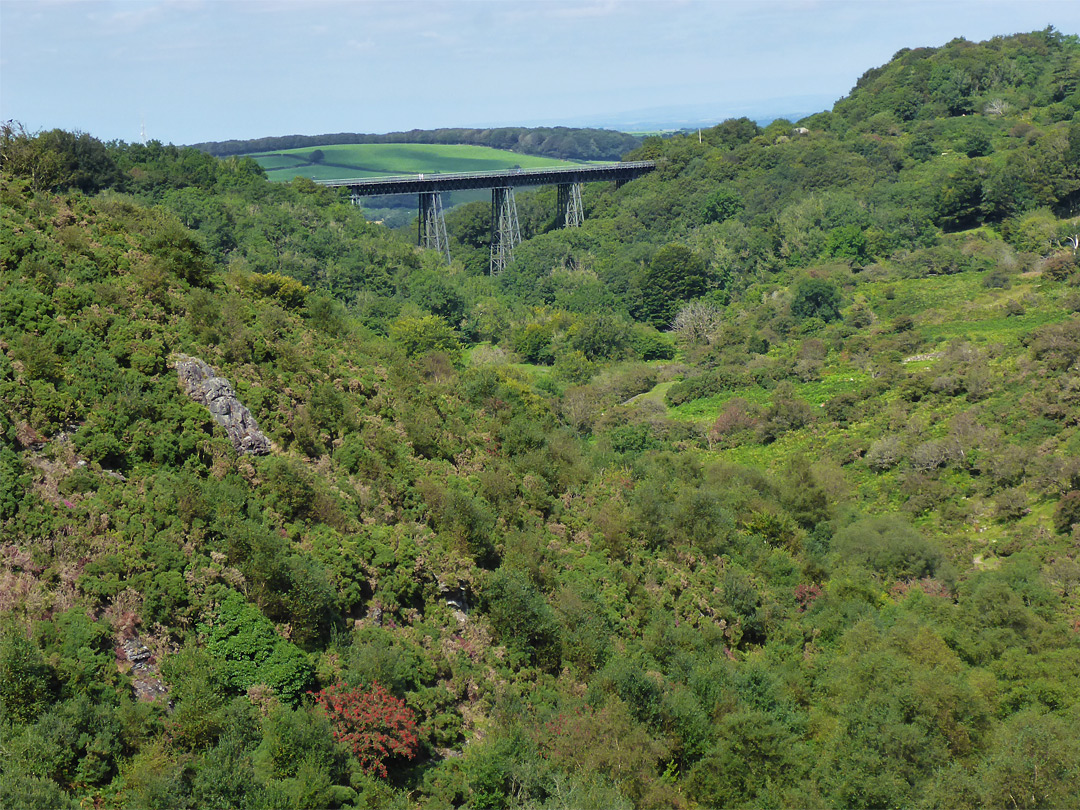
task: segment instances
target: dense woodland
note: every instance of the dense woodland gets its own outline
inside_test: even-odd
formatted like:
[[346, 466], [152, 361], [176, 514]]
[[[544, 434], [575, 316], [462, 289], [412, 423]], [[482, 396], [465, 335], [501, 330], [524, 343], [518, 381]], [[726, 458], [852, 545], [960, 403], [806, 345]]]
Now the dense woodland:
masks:
[[194, 148], [221, 157], [298, 148], [343, 144], [397, 143], [446, 144], [468, 144], [563, 159], [596, 160], [618, 160], [624, 154], [640, 145], [641, 138], [625, 133], [604, 129], [556, 127], [500, 127], [484, 129], [447, 128], [432, 130], [415, 130], [383, 134], [339, 133], [314, 136], [297, 135], [194, 144]]
[[[832, 109], [799, 122], [730, 120], [692, 137], [647, 140], [627, 158], [657, 160], [658, 170], [620, 188], [588, 185], [584, 227], [554, 230], [554, 189], [517, 195], [526, 240], [503, 275], [487, 276], [487, 208], [471, 203], [449, 214], [453, 264], [364, 219], [339, 193], [304, 180], [272, 185], [254, 161], [161, 145], [105, 144], [86, 134], [4, 127], [0, 154], [0, 807], [196, 808], [1068, 807], [1080, 800], [1080, 39], [1052, 30], [901, 52], [866, 76]], [[182, 394], [174, 367], [179, 355], [199, 357], [228, 379], [273, 443], [266, 456], [239, 455], [206, 408]]]

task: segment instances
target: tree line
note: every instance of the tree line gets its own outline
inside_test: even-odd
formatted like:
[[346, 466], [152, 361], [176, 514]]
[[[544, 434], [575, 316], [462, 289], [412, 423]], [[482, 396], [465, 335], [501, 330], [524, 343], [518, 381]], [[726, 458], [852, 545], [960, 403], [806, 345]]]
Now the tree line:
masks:
[[446, 128], [431, 130], [414, 130], [384, 134], [342, 133], [309, 136], [297, 135], [193, 144], [194, 148], [216, 156], [226, 156], [341, 144], [393, 143], [460, 144], [478, 145], [528, 154], [565, 159], [614, 161], [640, 144], [641, 139], [629, 134], [605, 129], [556, 127], [501, 127], [484, 129]]

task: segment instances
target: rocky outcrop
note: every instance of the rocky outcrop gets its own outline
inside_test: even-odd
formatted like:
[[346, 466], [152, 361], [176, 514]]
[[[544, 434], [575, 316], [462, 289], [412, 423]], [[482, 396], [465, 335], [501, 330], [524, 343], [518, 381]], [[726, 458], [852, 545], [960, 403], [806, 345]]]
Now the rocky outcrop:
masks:
[[[132, 687], [138, 700], [151, 702], [169, 694], [169, 688], [163, 681], [156, 661], [151, 652], [138, 637], [124, 641], [119, 650], [124, 656], [117, 656], [121, 671], [128, 671], [131, 679]], [[129, 666], [122, 665], [123, 658], [128, 662]]]
[[211, 367], [198, 358], [180, 355], [175, 364], [181, 388], [194, 400], [207, 407], [215, 421], [224, 428], [237, 452], [258, 455], [264, 455], [270, 452], [271, 447], [269, 439], [260, 432], [254, 418], [248, 408], [238, 401], [230, 384], [225, 378], [216, 375]]

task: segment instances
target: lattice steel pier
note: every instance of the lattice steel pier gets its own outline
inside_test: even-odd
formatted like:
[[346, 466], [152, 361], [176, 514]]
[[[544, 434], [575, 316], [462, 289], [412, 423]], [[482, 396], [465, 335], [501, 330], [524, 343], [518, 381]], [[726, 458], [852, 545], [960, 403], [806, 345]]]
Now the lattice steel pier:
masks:
[[584, 208], [582, 200], [582, 182], [559, 184], [557, 188], [557, 213], [556, 217], [557, 227], [575, 228], [580, 226], [584, 221]]
[[491, 246], [489, 273], [493, 275], [499, 275], [511, 261], [514, 247], [522, 241], [513, 187], [493, 187], [492, 196]]
[[451, 260], [441, 193], [437, 191], [419, 193], [418, 245], [438, 252], [445, 256], [448, 264]]

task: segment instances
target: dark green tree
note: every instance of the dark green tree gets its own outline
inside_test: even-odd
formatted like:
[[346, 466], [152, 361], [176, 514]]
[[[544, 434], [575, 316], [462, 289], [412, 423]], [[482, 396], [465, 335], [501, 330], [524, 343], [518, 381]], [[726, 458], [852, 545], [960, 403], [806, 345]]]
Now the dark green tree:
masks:
[[35, 645], [13, 630], [6, 630], [0, 636], [0, 722], [27, 723], [34, 719], [54, 700], [57, 683], [53, 670], [45, 661]]
[[721, 187], [712, 193], [706, 200], [703, 211], [705, 222], [722, 222], [735, 216], [743, 210], [744, 204], [741, 196], [734, 190], [728, 187]]
[[841, 297], [838, 288], [832, 283], [821, 279], [811, 278], [804, 278], [797, 283], [793, 292], [791, 308], [792, 314], [800, 318], [808, 318], [817, 317], [824, 321], [829, 322], [840, 318]]
[[638, 274], [634, 284], [637, 297], [635, 316], [660, 329], [669, 327], [682, 304], [707, 293], [710, 276], [705, 261], [700, 255], [681, 245], [669, 244], [658, 251], [643, 271]]

